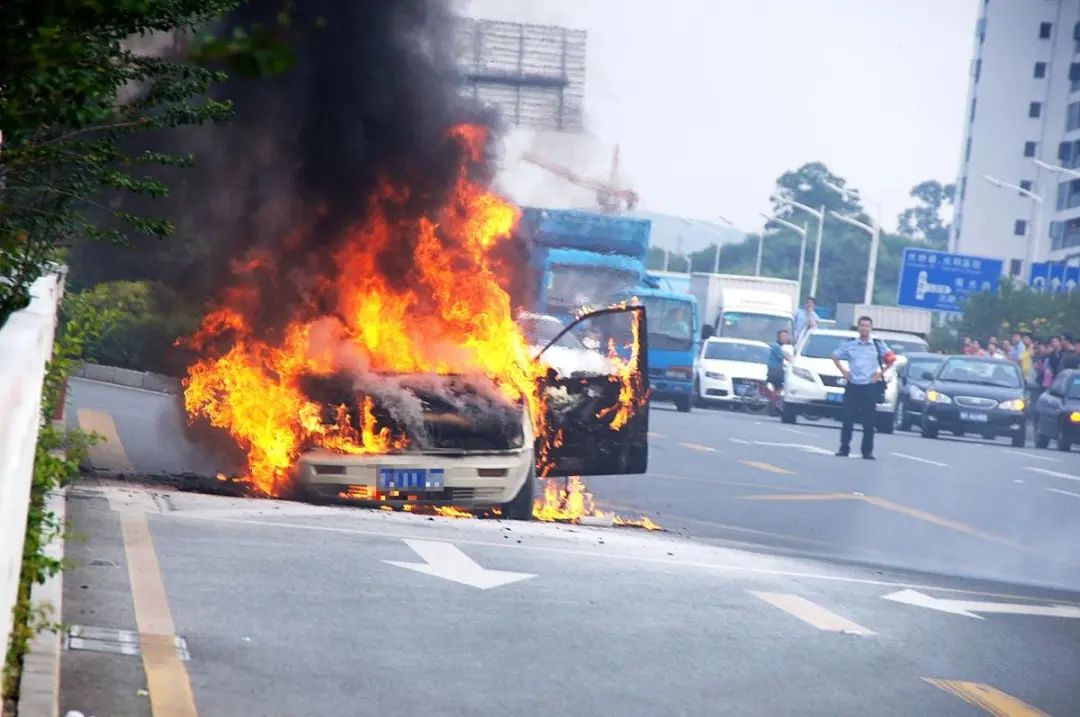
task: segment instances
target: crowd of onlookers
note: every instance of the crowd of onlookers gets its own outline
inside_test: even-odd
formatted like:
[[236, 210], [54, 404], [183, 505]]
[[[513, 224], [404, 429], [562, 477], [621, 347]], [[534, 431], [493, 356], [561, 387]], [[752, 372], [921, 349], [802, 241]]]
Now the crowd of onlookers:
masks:
[[990, 336], [985, 345], [978, 339], [963, 337], [963, 353], [967, 355], [988, 357], [1011, 361], [1018, 364], [1026, 381], [1042, 389], [1049, 387], [1057, 375], [1063, 370], [1080, 368], [1080, 343], [1075, 342], [1071, 335], [1064, 334], [1047, 338], [1038, 338], [1029, 333], [1016, 332], [1009, 339]]

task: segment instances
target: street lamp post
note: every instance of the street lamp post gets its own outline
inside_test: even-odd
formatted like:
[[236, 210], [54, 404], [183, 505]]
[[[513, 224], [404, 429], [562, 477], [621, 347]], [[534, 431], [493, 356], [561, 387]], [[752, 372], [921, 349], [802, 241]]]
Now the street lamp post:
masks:
[[880, 229], [876, 224], [867, 224], [829, 209], [829, 212], [834, 218], [868, 232], [871, 238], [870, 256], [868, 263], [868, 276], [864, 294], [864, 304], [872, 304], [873, 293], [875, 278]]
[[1026, 252], [1026, 266], [1029, 282], [1033, 265], [1038, 255], [1040, 236], [1040, 227], [1043, 201], [1043, 197], [1021, 186], [999, 180], [991, 176], [984, 174], [982, 179], [997, 187], [1017, 191], [1018, 193], [1031, 199], [1035, 206], [1034, 218], [1032, 222], [1031, 240], [1027, 243]]
[[762, 213], [761, 215], [768, 221], [773, 221], [787, 227], [798, 234], [801, 238], [800, 260], [799, 260], [797, 280], [797, 294], [802, 300], [802, 291], [806, 248], [808, 233], [808, 229], [806, 225], [800, 226], [780, 217], [773, 216]]
[[[721, 236], [719, 230], [713, 226], [699, 222], [684, 218], [678, 218], [684, 223], [691, 226], [705, 229], [712, 232], [718, 236]], [[714, 252], [713, 273], [719, 273], [720, 253], [721, 245], [719, 240], [714, 244], [715, 248]]]
[[820, 256], [823, 234], [823, 230], [826, 213], [826, 208], [823, 204], [818, 211], [807, 205], [774, 193], [771, 197], [775, 200], [801, 210], [815, 217], [818, 223], [818, 227], [814, 255], [814, 259], [809, 296], [816, 296], [820, 262]]
[[[762, 260], [763, 243], [764, 233], [764, 227], [759, 235], [757, 254], [755, 275], [760, 276]], [[717, 219], [726, 225], [743, 233], [748, 236], [750, 233], [740, 228], [724, 216], [717, 215]], [[718, 255], [714, 273], [719, 273], [718, 268]]]
[[824, 185], [846, 198], [867, 202], [874, 205], [876, 212], [869, 225], [839, 214], [831, 210], [829, 212], [842, 221], [870, 232], [871, 240], [868, 276], [864, 297], [864, 304], [872, 304], [873, 293], [876, 276], [876, 269], [881, 233], [882, 208], [880, 202], [865, 199], [857, 192], [824, 179]]

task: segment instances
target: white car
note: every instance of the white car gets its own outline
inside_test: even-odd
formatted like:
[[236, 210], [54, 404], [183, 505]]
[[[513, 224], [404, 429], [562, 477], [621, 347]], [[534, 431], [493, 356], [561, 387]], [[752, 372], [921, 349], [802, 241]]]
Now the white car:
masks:
[[[858, 335], [857, 331], [828, 329], [812, 329], [804, 335], [797, 346], [792, 361], [786, 366], [781, 419], [784, 423], [795, 423], [799, 415], [811, 418], [829, 417], [838, 419], [842, 417], [843, 397], [846, 383], [832, 359], [832, 354], [839, 346]], [[887, 434], [893, 432], [899, 393], [898, 369], [906, 363], [903, 353], [929, 350], [926, 342], [917, 335], [876, 330], [872, 336], [883, 341], [897, 354], [896, 362], [885, 370], [886, 386], [885, 402], [877, 404], [877, 430]]]
[[[415, 374], [363, 376], [351, 381], [333, 377], [312, 378], [306, 394], [326, 406], [325, 422], [334, 423], [337, 405], [354, 405], [347, 419], [355, 429], [359, 421], [356, 394], [375, 396], [377, 424], [409, 439], [404, 449], [394, 452], [359, 455], [313, 447], [299, 455], [296, 486], [301, 495], [395, 506], [414, 504], [449, 505], [470, 508], [499, 508], [505, 517], [522, 520], [531, 518], [538, 463], [546, 476], [645, 473], [647, 466], [648, 407], [642, 404], [619, 430], [611, 428], [615, 412], [609, 409], [620, 402], [621, 383], [611, 373], [612, 365], [603, 354], [592, 358], [579, 355], [588, 351], [571, 331], [555, 344], [550, 344], [534, 359], [553, 369], [542, 381], [547, 432], [559, 438], [543, 452], [533, 430], [527, 402], [508, 403], [489, 380], [449, 375]], [[610, 340], [624, 346], [632, 338], [630, 314], [643, 311], [640, 307], [604, 309], [581, 317], [570, 327], [603, 337], [596, 352]], [[645, 338], [640, 336], [639, 355], [646, 356]], [[647, 396], [647, 376], [642, 375], [641, 391]]]
[[769, 345], [761, 341], [731, 338], [713, 337], [704, 342], [697, 362], [695, 388], [696, 400], [700, 405], [748, 402], [758, 397], [758, 387], [766, 381]]

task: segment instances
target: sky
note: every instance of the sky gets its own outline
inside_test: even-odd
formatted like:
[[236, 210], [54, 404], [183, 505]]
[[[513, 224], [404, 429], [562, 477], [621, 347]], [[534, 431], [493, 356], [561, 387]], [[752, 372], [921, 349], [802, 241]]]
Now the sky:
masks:
[[[897, 214], [911, 204], [909, 189], [922, 180], [955, 181], [960, 159], [966, 96], [979, 0], [512, 0], [457, 0], [458, 13], [472, 17], [567, 26], [588, 31], [585, 101], [586, 129], [605, 150], [598, 155], [609, 158], [612, 145], [620, 144], [622, 179], [640, 194], [643, 209], [711, 221], [721, 214], [749, 232], [760, 229], [777, 176], [810, 161], [821, 161], [880, 206], [886, 228], [895, 228]], [[594, 163], [577, 170], [605, 175]]]

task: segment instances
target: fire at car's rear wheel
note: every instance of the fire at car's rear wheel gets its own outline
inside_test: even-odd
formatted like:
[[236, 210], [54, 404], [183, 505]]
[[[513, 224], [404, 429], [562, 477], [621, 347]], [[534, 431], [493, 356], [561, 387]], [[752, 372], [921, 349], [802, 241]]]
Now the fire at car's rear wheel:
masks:
[[527, 521], [532, 519], [533, 511], [534, 492], [536, 480], [535, 475], [535, 468], [530, 468], [527, 478], [513, 500], [501, 506], [502, 515], [507, 519]]

